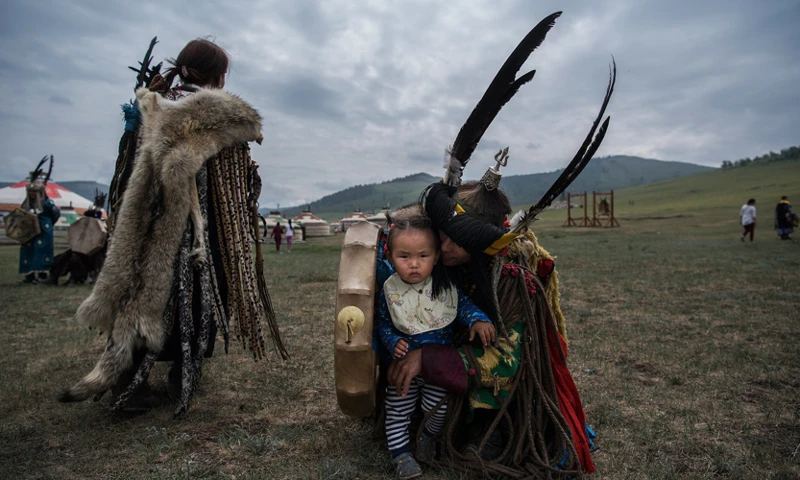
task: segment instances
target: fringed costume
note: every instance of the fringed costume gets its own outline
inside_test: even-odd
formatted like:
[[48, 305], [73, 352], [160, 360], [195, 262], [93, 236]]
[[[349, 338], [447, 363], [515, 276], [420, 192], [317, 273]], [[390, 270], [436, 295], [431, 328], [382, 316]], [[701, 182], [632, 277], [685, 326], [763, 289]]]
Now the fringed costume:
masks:
[[[106, 262], [90, 297], [78, 309], [76, 318], [108, 335], [107, 346], [94, 370], [59, 397], [61, 401], [79, 401], [93, 396], [98, 399], [109, 388], [114, 394], [112, 409], [121, 410], [146, 387], [146, 381], [154, 362], [161, 360], [174, 362], [169, 375], [171, 391], [178, 399], [175, 416], [186, 412], [201, 376], [203, 359], [212, 355], [218, 326], [223, 332], [227, 352], [230, 319], [235, 319], [235, 335], [243, 347], [250, 350], [255, 360], [266, 358], [265, 334], [270, 336], [281, 358], [287, 358], [264, 279], [256, 206], [262, 183], [246, 142], [261, 141], [261, 117], [250, 105], [230, 93], [185, 85], [170, 90], [160, 75], [151, 73], [144, 83], [150, 87], [136, 90], [136, 104], [125, 108], [126, 130], [120, 143], [120, 153], [111, 190], [111, 238]], [[147, 70], [149, 50], [141, 71]]]
[[776, 206], [775, 213], [775, 228], [778, 236], [783, 240], [791, 240], [790, 236], [794, 231], [797, 221], [797, 215], [792, 212], [790, 203], [785, 196]]
[[20, 248], [19, 265], [19, 273], [24, 276], [23, 283], [35, 283], [46, 279], [54, 259], [54, 237], [53, 228], [60, 216], [60, 210], [46, 194], [46, 186], [52, 171], [53, 159], [52, 154], [49, 158], [50, 166], [47, 175], [42, 168], [48, 157], [44, 157], [31, 174], [29, 183], [26, 187], [26, 197], [20, 207], [23, 212], [36, 215], [38, 219], [38, 235], [23, 243]]
[[462, 172], [486, 129], [499, 111], [523, 85], [533, 78], [534, 70], [516, 78], [519, 69], [554, 24], [560, 12], [545, 18], [526, 36], [504, 64], [448, 150], [447, 172], [441, 183], [431, 185], [421, 194], [421, 207], [438, 230], [469, 254], [467, 264], [451, 268], [451, 276], [492, 320], [497, 329], [497, 342], [486, 347], [464, 341], [458, 346], [422, 345], [422, 376], [426, 382], [445, 388], [451, 393], [444, 430], [439, 441], [439, 451], [417, 452], [435, 465], [483, 477], [540, 478], [568, 478], [595, 471], [590, 452], [592, 443], [577, 389], [566, 363], [567, 356], [566, 327], [559, 303], [558, 278], [551, 255], [539, 245], [529, 228], [536, 215], [553, 201], [586, 166], [601, 143], [610, 119], [600, 123], [613, 91], [616, 69], [613, 65], [604, 102], [585, 141], [562, 175], [536, 205], [507, 222], [511, 208], [506, 197], [499, 192], [500, 167], [507, 165], [508, 148], [495, 155], [497, 166], [489, 169], [480, 182], [461, 186]]

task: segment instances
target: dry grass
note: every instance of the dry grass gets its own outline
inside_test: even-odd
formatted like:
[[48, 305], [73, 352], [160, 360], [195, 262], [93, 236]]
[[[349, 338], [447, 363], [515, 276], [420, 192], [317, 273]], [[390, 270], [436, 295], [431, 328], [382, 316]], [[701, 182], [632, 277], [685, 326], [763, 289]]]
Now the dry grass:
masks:
[[[568, 320], [571, 353], [569, 362], [603, 449], [595, 455], [599, 479], [725, 478], [729, 479], [800, 478], [800, 313], [800, 243], [781, 242], [763, 228], [756, 229], [757, 243], [741, 245], [735, 223], [692, 211], [693, 216], [623, 220], [622, 230], [561, 229], [562, 213], [552, 215], [536, 225], [542, 243], [554, 253], [562, 276], [564, 308]], [[57, 392], [88, 372], [103, 346], [101, 339], [74, 324], [71, 317], [90, 287], [33, 287], [16, 284], [16, 248], [0, 247], [0, 285], [4, 315], [0, 341], [0, 470], [5, 478], [394, 478], [383, 443], [370, 437], [370, 425], [344, 417], [338, 410], [333, 391], [331, 335], [340, 236], [297, 245], [293, 254], [277, 255], [267, 246], [267, 278], [292, 360], [255, 363], [235, 344], [227, 356], [218, 342], [215, 357], [206, 363], [205, 375], [188, 417], [173, 421], [170, 407], [133, 417], [111, 415], [104, 402], [61, 405], [54, 400]], [[155, 386], [163, 384], [166, 372], [162, 365], [152, 377]], [[457, 478], [444, 471], [427, 472], [426, 478]]]

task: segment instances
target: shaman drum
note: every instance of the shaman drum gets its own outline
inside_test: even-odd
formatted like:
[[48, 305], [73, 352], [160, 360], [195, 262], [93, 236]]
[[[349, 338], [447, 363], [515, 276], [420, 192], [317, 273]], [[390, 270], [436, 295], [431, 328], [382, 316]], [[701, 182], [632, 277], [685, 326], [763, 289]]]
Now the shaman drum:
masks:
[[17, 208], [5, 217], [5, 227], [7, 237], [14, 239], [22, 244], [26, 244], [41, 233], [41, 229], [38, 217], [35, 213], [26, 212], [20, 208]]
[[69, 227], [67, 234], [67, 238], [70, 249], [74, 252], [87, 255], [91, 255], [97, 251], [105, 247], [108, 235], [108, 231], [105, 222], [96, 218], [83, 216]]
[[340, 260], [337, 288], [334, 334], [334, 359], [335, 383], [338, 403], [343, 413], [354, 418], [363, 418], [373, 414], [376, 402], [376, 385], [379, 371], [376, 352], [372, 348], [376, 279], [377, 246], [382, 229], [374, 224], [363, 221], [351, 226], [346, 232]]

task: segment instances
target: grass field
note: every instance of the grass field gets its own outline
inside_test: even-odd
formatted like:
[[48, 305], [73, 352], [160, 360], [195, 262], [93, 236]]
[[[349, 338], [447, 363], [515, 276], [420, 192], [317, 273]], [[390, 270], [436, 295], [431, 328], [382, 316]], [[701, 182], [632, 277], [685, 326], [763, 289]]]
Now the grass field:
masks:
[[[771, 229], [771, 209], [780, 191], [800, 201], [800, 187], [791, 172], [770, 170], [757, 170], [759, 193], [752, 194], [735, 183], [754, 176], [744, 168], [720, 181], [719, 188], [736, 184], [733, 194], [710, 191], [691, 201], [683, 199], [695, 188], [683, 182], [671, 185], [672, 194], [656, 185], [617, 192], [617, 209], [622, 229], [561, 229], [566, 212], [548, 212], [534, 226], [542, 244], [557, 256], [570, 344], [569, 363], [602, 449], [595, 456], [599, 479], [800, 479], [800, 241], [780, 242]], [[395, 478], [381, 439], [371, 439], [371, 425], [342, 416], [333, 394], [332, 337], [335, 286], [341, 235], [298, 244], [292, 254], [278, 255], [265, 244], [267, 279], [291, 359], [256, 363], [235, 344], [226, 356], [218, 342], [188, 416], [174, 421], [169, 406], [140, 416], [118, 416], [107, 411], [106, 402], [63, 405], [55, 401], [56, 394], [89, 371], [103, 347], [103, 340], [74, 323], [72, 315], [91, 287], [20, 286], [16, 272], [17, 248], [0, 247], [0, 290], [3, 312], [0, 363], [0, 476], [6, 478]], [[754, 244], [739, 242], [738, 207], [751, 195], [758, 199], [760, 221]], [[153, 386], [163, 386], [167, 371], [160, 365], [151, 378]], [[424, 479], [459, 478], [444, 471], [427, 471]]]

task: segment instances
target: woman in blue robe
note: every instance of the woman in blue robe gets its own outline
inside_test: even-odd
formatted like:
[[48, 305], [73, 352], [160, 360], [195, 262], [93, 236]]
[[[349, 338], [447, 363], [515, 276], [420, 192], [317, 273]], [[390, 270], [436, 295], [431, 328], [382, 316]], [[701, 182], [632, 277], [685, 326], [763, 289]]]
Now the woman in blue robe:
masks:
[[38, 283], [38, 281], [46, 279], [54, 258], [53, 226], [60, 216], [60, 211], [53, 201], [46, 197], [44, 183], [36, 182], [26, 186], [27, 196], [21, 207], [24, 211], [33, 213], [38, 216], [41, 233], [20, 247], [19, 273], [24, 275], [23, 283]]

